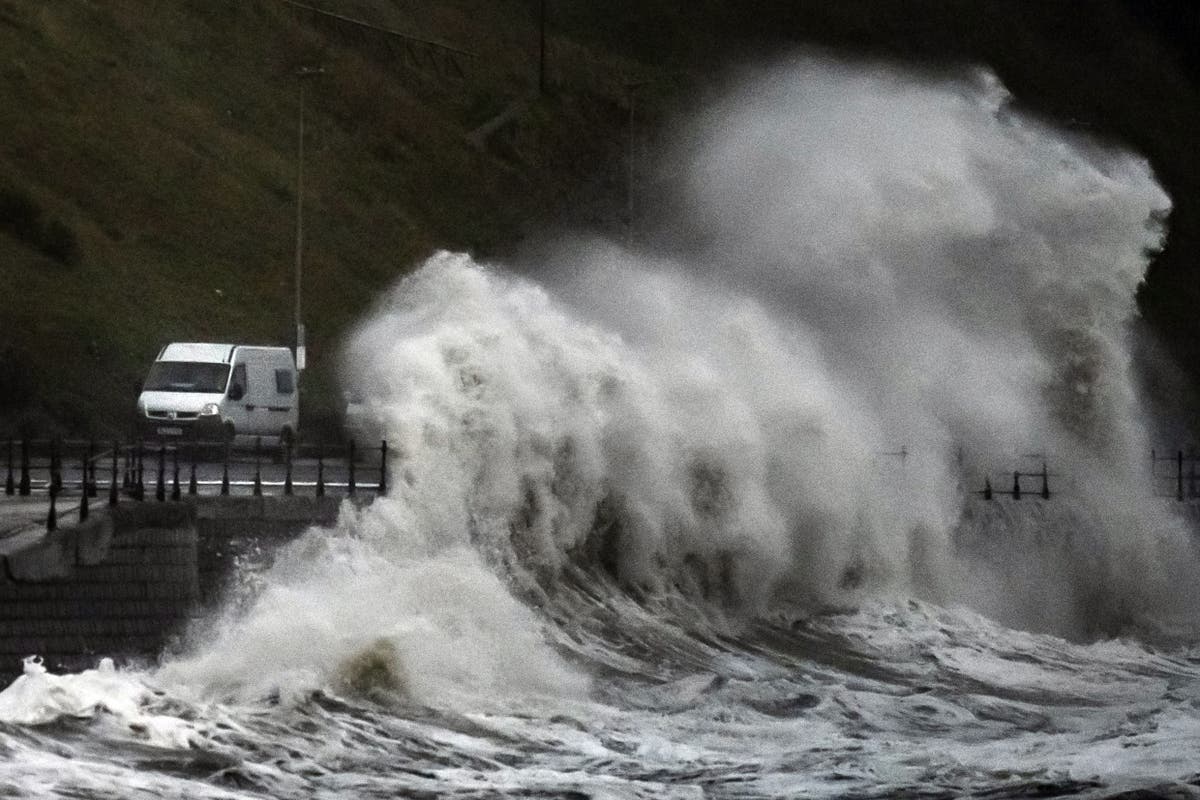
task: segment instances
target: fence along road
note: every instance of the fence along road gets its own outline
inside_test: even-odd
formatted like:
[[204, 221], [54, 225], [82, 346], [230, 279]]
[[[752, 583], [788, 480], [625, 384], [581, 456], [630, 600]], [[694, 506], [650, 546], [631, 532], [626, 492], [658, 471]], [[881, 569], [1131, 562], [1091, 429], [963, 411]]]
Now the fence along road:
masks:
[[104, 446], [84, 440], [8, 440], [4, 460], [4, 490], [0, 498], [0, 537], [42, 519], [48, 530], [55, 530], [60, 521], [86, 520], [93, 504], [178, 500], [185, 495], [248, 496], [304, 494], [316, 496], [334, 495], [374, 497], [388, 492], [387, 441], [371, 447], [360, 447], [352, 440], [344, 444], [298, 443], [281, 448], [263, 448], [259, 442], [251, 449], [233, 449], [221, 442], [114, 442]]

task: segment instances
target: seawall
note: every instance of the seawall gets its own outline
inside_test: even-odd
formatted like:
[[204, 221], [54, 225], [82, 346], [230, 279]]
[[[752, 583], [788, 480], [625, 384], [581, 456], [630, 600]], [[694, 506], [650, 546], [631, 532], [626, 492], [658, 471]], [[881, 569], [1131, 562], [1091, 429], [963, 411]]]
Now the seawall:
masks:
[[6, 680], [20, 674], [25, 656], [39, 655], [52, 670], [93, 667], [101, 657], [110, 656], [121, 662], [153, 661], [205, 608], [217, 604], [241, 563], [268, 564], [276, 548], [313, 525], [330, 526], [336, 519], [341, 497], [194, 497], [178, 502], [125, 503], [96, 509], [89, 520], [48, 533], [36, 529], [5, 540], [0, 551], [0, 676]]

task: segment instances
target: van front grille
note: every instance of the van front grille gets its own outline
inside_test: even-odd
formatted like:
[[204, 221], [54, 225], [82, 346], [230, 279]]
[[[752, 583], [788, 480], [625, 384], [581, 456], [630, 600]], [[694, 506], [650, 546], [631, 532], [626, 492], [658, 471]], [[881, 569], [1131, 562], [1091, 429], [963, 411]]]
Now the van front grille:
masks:
[[162, 409], [147, 409], [147, 417], [152, 419], [173, 420], [191, 420], [195, 419], [199, 416], [198, 412], [171, 411]]

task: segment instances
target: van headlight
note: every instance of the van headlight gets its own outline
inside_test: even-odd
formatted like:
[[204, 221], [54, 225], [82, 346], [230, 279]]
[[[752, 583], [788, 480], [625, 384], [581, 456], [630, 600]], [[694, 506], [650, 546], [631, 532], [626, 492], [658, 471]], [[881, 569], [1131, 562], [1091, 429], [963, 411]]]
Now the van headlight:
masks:
[[199, 413], [202, 416], [213, 416], [219, 414], [220, 409], [218, 403], [208, 403], [203, 405]]

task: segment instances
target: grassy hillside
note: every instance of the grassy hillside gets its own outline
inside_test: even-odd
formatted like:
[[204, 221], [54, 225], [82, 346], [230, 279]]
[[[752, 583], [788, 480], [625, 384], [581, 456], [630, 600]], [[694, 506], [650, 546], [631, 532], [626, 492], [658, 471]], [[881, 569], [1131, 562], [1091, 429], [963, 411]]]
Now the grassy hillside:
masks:
[[638, 93], [639, 124], [648, 129], [728, 62], [760, 59], [779, 47], [804, 41], [915, 60], [990, 63], [1026, 104], [1131, 144], [1148, 154], [1177, 202], [1171, 241], [1141, 299], [1149, 319], [1183, 361], [1200, 363], [1200, 294], [1193, 265], [1200, 224], [1194, 132], [1200, 128], [1195, 62], [1178, 36], [1170, 1], [1096, 0], [1081, 14], [1071, 4], [983, 0], [966, 4], [941, 0], [694, 0], [548, 0], [548, 92], [537, 95], [538, 0], [310, 0], [339, 14], [463, 51], [455, 54], [313, 14], [283, 0], [0, 0], [0, 286], [0, 436], [18, 431], [114, 434], [127, 430], [138, 384], [159, 346], [176, 339], [291, 343], [300, 67], [322, 68], [306, 84], [305, 271], [303, 291], [311, 364], [303, 385], [307, 426], [333, 429], [340, 404], [331, 359], [346, 332], [379, 292], [436, 247], [502, 254], [531, 233], [562, 222], [613, 230], [622, 225], [627, 127], [626, 82], [655, 78]]
[[604, 167], [620, 153], [620, 73], [637, 66], [572, 45], [575, 75], [559, 75], [560, 90], [532, 104], [481, 148], [467, 135], [535, 88], [536, 17], [521, 3], [338, 3], [339, 12], [467, 50], [444, 75], [426, 62], [432, 52], [381, 33], [336, 23], [277, 1], [210, 0], [0, 3], [0, 215], [0, 315], [0, 429], [120, 432], [127, 425], [138, 383], [159, 347], [172, 339], [292, 343], [292, 291], [300, 67], [322, 67], [324, 74], [306, 79], [305, 272], [302, 286], [312, 368], [305, 376], [306, 417], [317, 424], [332, 423], [338, 404], [329, 360], [349, 324], [366, 309], [377, 292], [434, 247], [493, 251], [521, 237], [524, 227], [555, 213], [566, 190], [592, 181], [605, 192]]

